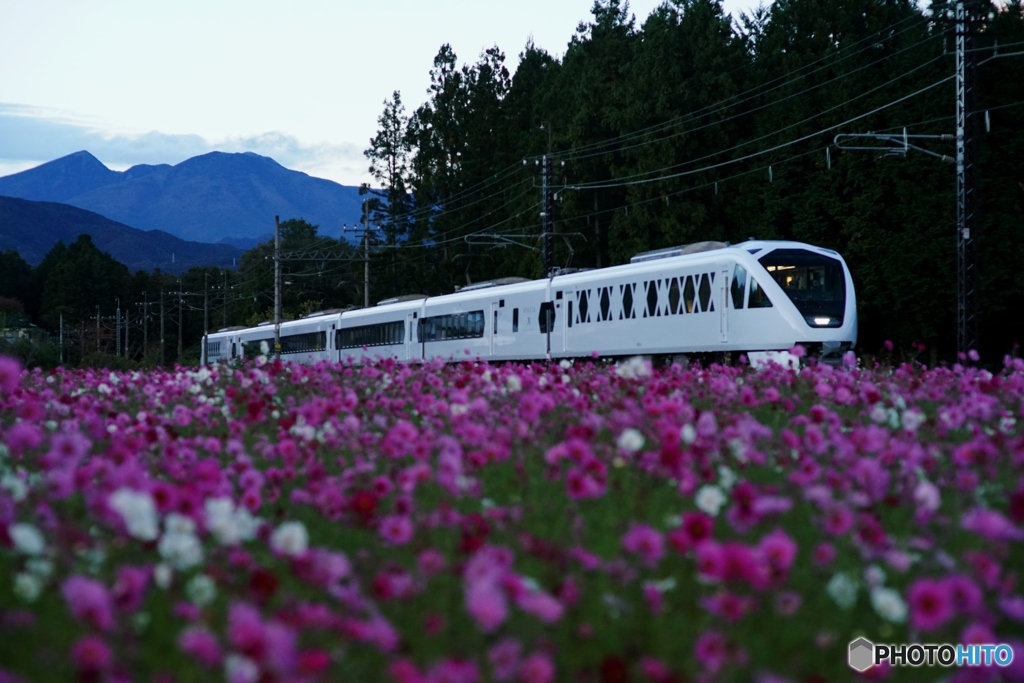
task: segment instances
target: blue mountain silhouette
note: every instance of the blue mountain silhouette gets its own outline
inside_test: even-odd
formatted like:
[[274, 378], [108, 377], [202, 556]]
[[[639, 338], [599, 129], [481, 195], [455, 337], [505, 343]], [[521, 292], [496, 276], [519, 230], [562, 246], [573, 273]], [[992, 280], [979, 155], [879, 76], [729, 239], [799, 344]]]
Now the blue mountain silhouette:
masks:
[[0, 178], [0, 195], [38, 201], [59, 202], [85, 209], [140, 230], [161, 230], [186, 240], [211, 243], [223, 241], [234, 244], [247, 244], [273, 233], [275, 215], [282, 219], [301, 218], [320, 227], [320, 235], [340, 238], [343, 224], [353, 225], [360, 221], [362, 200], [357, 189], [285, 168], [272, 159], [252, 153], [211, 152], [174, 165], [137, 165], [121, 173], [109, 169], [88, 151], [80, 151], [22, 172]]

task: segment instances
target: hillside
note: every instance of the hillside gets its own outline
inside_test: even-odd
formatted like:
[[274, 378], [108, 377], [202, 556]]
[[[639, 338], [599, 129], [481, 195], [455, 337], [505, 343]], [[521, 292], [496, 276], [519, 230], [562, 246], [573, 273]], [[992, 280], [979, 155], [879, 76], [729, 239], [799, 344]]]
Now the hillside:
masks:
[[157, 268], [165, 272], [178, 274], [194, 266], [210, 266], [233, 267], [242, 254], [241, 250], [228, 244], [212, 244], [186, 241], [162, 231], [142, 231], [104, 217], [96, 213], [61, 203], [36, 201], [0, 196], [0, 251], [13, 248], [31, 265], [37, 265], [58, 240], [70, 243], [83, 233], [89, 234], [98, 248], [108, 253], [131, 269], [151, 271]]
[[357, 189], [284, 168], [272, 159], [252, 153], [208, 153], [174, 165], [139, 165], [122, 172], [111, 171], [90, 153], [82, 151], [19, 173], [0, 178], [0, 195], [38, 201], [60, 202], [91, 211], [145, 231], [161, 230], [185, 240], [210, 243], [239, 240], [246, 242], [273, 233], [274, 217], [304, 219], [320, 227], [320, 234], [339, 238], [342, 225], [360, 221], [362, 200]]

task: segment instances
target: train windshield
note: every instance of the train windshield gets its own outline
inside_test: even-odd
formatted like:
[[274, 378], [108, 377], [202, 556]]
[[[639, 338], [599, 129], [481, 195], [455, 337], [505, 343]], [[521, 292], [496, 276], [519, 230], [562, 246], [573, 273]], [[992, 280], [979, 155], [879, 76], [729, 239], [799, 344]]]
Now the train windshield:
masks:
[[811, 327], [839, 327], [843, 323], [846, 296], [844, 271], [840, 261], [817, 253], [798, 249], [776, 249], [758, 260], [792, 301]]

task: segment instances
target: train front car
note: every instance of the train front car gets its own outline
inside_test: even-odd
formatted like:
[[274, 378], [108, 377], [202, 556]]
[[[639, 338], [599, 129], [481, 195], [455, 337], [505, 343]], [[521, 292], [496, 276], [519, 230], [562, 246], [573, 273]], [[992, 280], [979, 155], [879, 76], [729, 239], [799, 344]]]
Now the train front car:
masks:
[[[737, 246], [750, 254], [756, 263], [751, 268], [745, 297], [735, 294], [740, 281], [733, 275], [733, 302], [746, 301], [746, 312], [732, 317], [738, 326], [751, 325], [750, 335], [761, 335], [773, 341], [773, 348], [779, 348], [778, 342], [799, 344], [826, 362], [839, 363], [844, 353], [855, 346], [858, 332], [856, 297], [853, 282], [847, 265], [839, 254], [831, 250], [796, 242], [748, 242]], [[774, 308], [773, 314], [766, 313]]]

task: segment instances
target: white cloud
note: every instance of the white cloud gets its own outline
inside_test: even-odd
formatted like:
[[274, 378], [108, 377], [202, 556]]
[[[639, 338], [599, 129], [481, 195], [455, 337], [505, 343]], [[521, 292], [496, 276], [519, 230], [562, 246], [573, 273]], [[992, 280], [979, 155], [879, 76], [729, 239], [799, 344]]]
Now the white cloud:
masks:
[[65, 112], [0, 102], [0, 176], [24, 170], [78, 151], [87, 150], [112, 169], [122, 170], [137, 164], [174, 164], [211, 151], [242, 152], [248, 151], [272, 158], [283, 166], [347, 185], [356, 185], [368, 179], [367, 164], [359, 147], [353, 144], [306, 144], [293, 136], [271, 131], [261, 135], [212, 140], [189, 134], [169, 134], [153, 131], [142, 133], [119, 129]]

